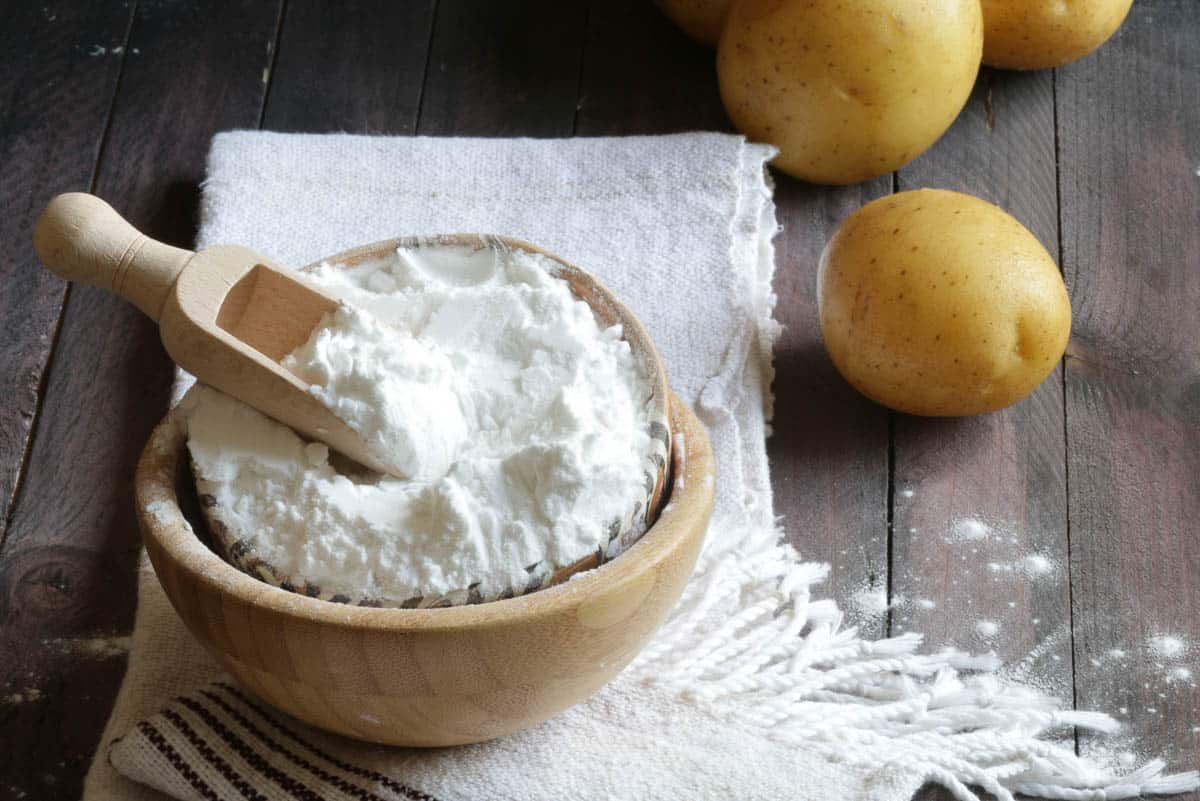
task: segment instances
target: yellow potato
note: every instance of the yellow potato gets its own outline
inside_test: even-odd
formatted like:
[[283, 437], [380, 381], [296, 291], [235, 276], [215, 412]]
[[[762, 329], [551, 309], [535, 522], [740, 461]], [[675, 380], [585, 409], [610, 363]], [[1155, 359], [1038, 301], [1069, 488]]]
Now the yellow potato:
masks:
[[825, 247], [818, 273], [819, 316], [825, 345], [839, 372], [863, 394], [890, 408], [917, 415], [950, 416], [977, 414], [1004, 408], [1029, 394], [1054, 368], [1063, 355], [1070, 332], [1071, 310], [1065, 286], [1053, 259], [1030, 231], [1000, 208], [972, 196], [944, 190], [922, 189], [888, 196], [869, 203], [845, 220]]
[[731, 8], [718, 48], [718, 74], [724, 106], [737, 128], [751, 138], [776, 145], [781, 151], [773, 164], [798, 178], [818, 183], [849, 184], [891, 172], [919, 155], [944, 133], [968, 99], [979, 67], [983, 39], [980, 0], [738, 0]]
[[656, 0], [659, 7], [673, 22], [691, 38], [703, 44], [713, 47], [717, 45], [728, 10], [733, 0]]
[[1081, 58], [1099, 47], [1119, 28], [1131, 8], [1132, 0], [982, 0], [984, 27], [983, 62], [993, 66], [1024, 70], [1056, 67]]

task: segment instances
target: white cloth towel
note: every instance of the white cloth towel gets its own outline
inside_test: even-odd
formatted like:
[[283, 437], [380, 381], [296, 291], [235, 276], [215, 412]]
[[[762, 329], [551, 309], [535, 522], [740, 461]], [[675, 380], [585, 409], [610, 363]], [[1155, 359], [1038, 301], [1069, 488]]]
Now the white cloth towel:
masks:
[[1110, 727], [1105, 716], [1058, 710], [1051, 700], [975, 672], [992, 666], [955, 651], [920, 654], [916, 635], [869, 643], [843, 627], [837, 606], [809, 594], [826, 573], [777, 543], [764, 441], [769, 408], [774, 211], [764, 165], [772, 151], [730, 135], [704, 134], [613, 139], [505, 140], [378, 138], [236, 132], [217, 136], [210, 157], [199, 246], [236, 241], [297, 266], [357, 244], [408, 234], [491, 232], [529, 239], [598, 274], [644, 321], [662, 353], [674, 389], [695, 408], [709, 430], [718, 459], [719, 488], [714, 521], [697, 571], [674, 615], [633, 665], [594, 698], [529, 731], [477, 746], [431, 750], [375, 748], [321, 733], [268, 709], [222, 681], [216, 666], [179, 624], [149, 569], [144, 566], [128, 672], [85, 787], [84, 801], [207, 797], [310, 798], [435, 798], [444, 801], [598, 801], [602, 799], [869, 799], [904, 801], [927, 781], [942, 783], [963, 799], [976, 784], [1005, 799], [1014, 790], [1061, 798], [1111, 799], [1194, 787], [1195, 776], [1162, 777], [1159, 763], [1119, 779], [1036, 737], [1060, 724]]

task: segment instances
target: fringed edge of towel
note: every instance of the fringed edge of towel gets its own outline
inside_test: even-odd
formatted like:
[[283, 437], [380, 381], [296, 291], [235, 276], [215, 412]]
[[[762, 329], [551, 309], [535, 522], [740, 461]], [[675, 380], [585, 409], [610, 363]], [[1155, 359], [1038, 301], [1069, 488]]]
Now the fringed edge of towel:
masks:
[[890, 765], [945, 787], [960, 801], [979, 801], [972, 786], [1007, 801], [1016, 793], [1070, 801], [1112, 801], [1144, 795], [1182, 793], [1200, 788], [1200, 775], [1195, 771], [1167, 775], [1160, 759], [1121, 775], [1044, 736], [1067, 727], [1113, 733], [1120, 724], [1102, 713], [1063, 709], [1060, 701], [1037, 691], [1001, 681], [994, 673], [1000, 662], [993, 656], [975, 656], [953, 649], [921, 654], [921, 635], [909, 634], [872, 641], [861, 638], [855, 627], [843, 627], [844, 615], [833, 600], [813, 598], [814, 587], [827, 577], [829, 566], [802, 562], [794, 548], [781, 543], [778, 529], [714, 521], [708, 544], [695, 573], [669, 622], [629, 669], [639, 682], [672, 692], [729, 723], [840, 761], [857, 763], [886, 773]]

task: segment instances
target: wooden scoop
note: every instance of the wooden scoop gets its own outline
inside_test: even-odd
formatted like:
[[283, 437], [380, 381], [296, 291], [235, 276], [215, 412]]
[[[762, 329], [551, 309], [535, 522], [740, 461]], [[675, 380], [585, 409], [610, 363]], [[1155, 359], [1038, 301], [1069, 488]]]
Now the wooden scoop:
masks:
[[398, 475], [397, 469], [375, 459], [362, 437], [311, 394], [307, 384], [279, 364], [281, 359], [307, 341], [326, 314], [335, 310], [339, 302], [305, 280], [241, 246], [219, 245], [195, 253], [159, 242], [140, 233], [103, 200], [87, 193], [69, 193], [56, 196], [42, 213], [34, 230], [34, 249], [45, 266], [61, 277], [107, 289], [128, 299], [159, 324], [163, 344], [174, 362], [203, 381], [265, 414], [375, 470]]

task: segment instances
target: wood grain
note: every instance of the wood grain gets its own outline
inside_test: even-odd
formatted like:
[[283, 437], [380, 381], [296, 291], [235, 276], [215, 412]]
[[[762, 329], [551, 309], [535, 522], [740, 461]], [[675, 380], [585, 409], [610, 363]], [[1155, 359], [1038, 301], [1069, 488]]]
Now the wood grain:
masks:
[[[945, 643], [980, 652], [995, 650], [1017, 673], [1069, 702], [1072, 688], [1064, 430], [1061, 373], [1057, 368], [1028, 398], [1000, 412], [961, 419], [932, 419], [896, 414], [894, 432], [892, 631], [921, 631], [931, 643]], [[1027, 226], [1053, 255], [1058, 249], [1053, 80], [1050, 72], [1020, 73], [984, 70], [963, 113], [941, 141], [899, 173], [899, 190], [936, 186], [969, 193], [999, 205]], [[999, 629], [991, 635], [989, 622]]]
[[697, 130], [732, 130], [722, 107], [717, 86], [714, 52], [687, 39], [652, 3], [641, 0], [600, 0], [589, 3], [578, 99], [575, 134], [582, 136], [657, 134]]
[[503, 3], [482, 3], [471, 0], [442, 0], [438, 3], [422, 98], [418, 134], [448, 136], [567, 136], [572, 132], [585, 16], [584, 5], [553, 0], [515, 0]]
[[[164, 410], [172, 373], [152, 323], [127, 303], [91, 287], [75, 287], [66, 303], [61, 332], [49, 372], [23, 490], [13, 515], [0, 572], [0, 669], [10, 687], [36, 689], [41, 697], [5, 724], [5, 783], [38, 798], [77, 798], [83, 774], [123, 671], [122, 637], [130, 630], [135, 603], [135, 564], [140, 545], [132, 508], [132, 472], [140, 446]], [[177, 244], [189, 245], [193, 235], [196, 189], [211, 134], [219, 128], [254, 126], [258, 123], [279, 5], [227, 3], [139, 5], [127, 46], [126, 61], [96, 179], [96, 189], [147, 232]], [[69, 176], [43, 175], [46, 194], [72, 188]]]
[[[18, 490], [65, 295], [65, 283], [47, 273], [35, 259], [29, 243], [36, 214], [54, 192], [53, 184], [82, 189], [90, 187], [118, 79], [133, 9], [122, 3], [0, 3], [0, 162], [4, 165], [0, 203], [0, 310], [4, 336], [0, 342], [0, 372], [9, 388], [0, 401], [0, 743], [0, 797], [72, 797], [94, 749], [96, 733], [107, 715], [107, 704], [91, 702], [89, 691], [60, 692], [73, 663], [87, 662], [93, 682], [114, 684], [122, 671], [121, 640], [66, 638], [39, 628], [41, 616], [67, 616], [87, 624], [92, 612], [79, 596], [65, 591], [100, 593], [110, 560], [83, 553], [69, 544], [15, 553], [4, 547], [16, 505], [23, 499]], [[23, 487], [36, 498], [39, 487], [26, 481]]]
[[9, 388], [0, 401], [0, 547], [4, 541], [35, 418], [46, 365], [55, 340], [66, 284], [43, 271], [28, 246], [36, 214], [52, 195], [50, 182], [84, 190], [90, 186], [119, 74], [132, 10], [117, 2], [87, 4], [6, 2], [0, 5], [0, 149], [0, 163], [4, 164], [3, 190], [0, 194], [0, 279], [0, 372]]
[[[1066, 402], [1069, 454], [1071, 540], [1077, 705], [1112, 710], [1127, 723], [1126, 741], [1117, 746], [1148, 755], [1163, 755], [1180, 771], [1200, 765], [1200, 697], [1195, 676], [1200, 675], [1200, 541], [1194, 527], [1200, 516], [1200, 182], [1200, 81], [1200, 6], [1190, 0], [1136, 3], [1122, 31], [1096, 54], [1058, 71], [1063, 258], [1075, 314], [1074, 336], [1066, 362]], [[1090, 737], [1079, 743], [1085, 753], [1111, 753], [1113, 747]], [[1154, 637], [1177, 637], [1185, 652], [1172, 656], [1174, 642]]]
[[[836, 188], [809, 185], [776, 173], [775, 201], [783, 231], [776, 241], [776, 318], [785, 326], [775, 351], [775, 420], [768, 446], [777, 515], [782, 515], [787, 537], [805, 559], [830, 563], [832, 570], [827, 592], [840, 602], [886, 595], [889, 579], [888, 544], [889, 429], [887, 411], [855, 391], [833, 367], [821, 340], [816, 298], [816, 268], [826, 241], [844, 218], [864, 204], [891, 191], [891, 176], [852, 187]], [[850, 618], [868, 637], [883, 634], [887, 620], [868, 603], [850, 604]]]
[[357, 0], [332, 4], [315, 0], [291, 0], [287, 3], [281, 30], [279, 47], [263, 121], [265, 129], [304, 132], [342, 131], [367, 134], [412, 134], [415, 130], [436, 0]]

